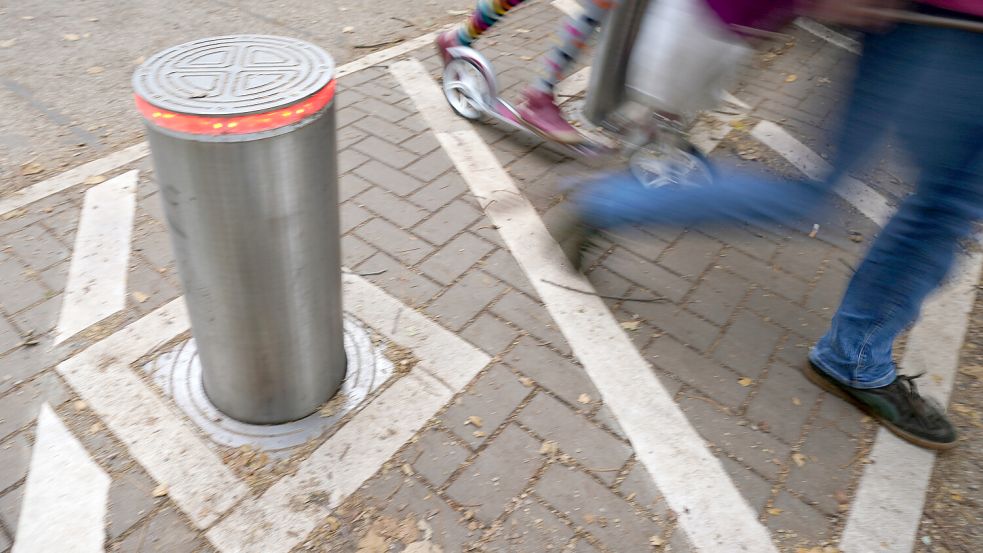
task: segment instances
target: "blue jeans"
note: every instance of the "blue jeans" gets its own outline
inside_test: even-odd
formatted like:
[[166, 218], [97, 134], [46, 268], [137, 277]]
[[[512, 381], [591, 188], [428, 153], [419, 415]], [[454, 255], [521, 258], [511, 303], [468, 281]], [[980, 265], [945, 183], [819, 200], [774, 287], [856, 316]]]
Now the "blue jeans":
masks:
[[864, 157], [888, 130], [894, 130], [919, 171], [916, 189], [880, 233], [851, 280], [830, 328], [809, 353], [814, 364], [842, 383], [859, 388], [873, 388], [890, 384], [896, 377], [891, 351], [896, 336], [916, 319], [924, 298], [941, 283], [953, 264], [960, 240], [972, 234], [973, 226], [983, 212], [983, 34], [903, 24], [885, 33], [867, 36], [846, 115], [837, 141], [839, 154], [832, 175], [824, 182], [786, 181], [767, 176], [729, 171], [711, 186], [700, 188], [643, 188], [628, 174], [610, 175], [589, 184], [574, 195], [574, 207], [587, 224], [601, 229], [635, 224], [714, 225], [740, 223], [796, 225], [826, 206], [833, 184]]

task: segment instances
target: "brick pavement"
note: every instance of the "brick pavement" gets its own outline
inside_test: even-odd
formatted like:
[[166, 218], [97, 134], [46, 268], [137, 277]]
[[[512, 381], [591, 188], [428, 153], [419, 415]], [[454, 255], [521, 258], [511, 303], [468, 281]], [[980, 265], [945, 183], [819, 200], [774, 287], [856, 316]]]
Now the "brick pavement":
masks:
[[[491, 364], [296, 551], [348, 550], [377, 538], [405, 547], [426, 532], [445, 551], [689, 551], [672, 513], [530, 285], [410, 101], [384, 68], [376, 67], [341, 78], [338, 111], [344, 263], [373, 282], [494, 357]], [[823, 330], [861, 247], [840, 237], [813, 240], [794, 230], [745, 228], [733, 231], [635, 232], [610, 237], [587, 271], [600, 293], [617, 297], [669, 299], [664, 303], [606, 300], [619, 321], [638, 321], [630, 336], [784, 550], [835, 542], [873, 430], [851, 407], [811, 386], [798, 372], [808, 346]], [[37, 406], [48, 400], [112, 479], [108, 545], [111, 551], [209, 551], [213, 550], [168, 497], [151, 497], [155, 483], [56, 375], [47, 349], [67, 271], [81, 194], [75, 190], [45, 199], [0, 222], [0, 283], [5, 291], [0, 312], [0, 552], [14, 536]], [[780, 122], [817, 151], [829, 152], [821, 132], [835, 112], [850, 56], [796, 29], [793, 42], [772, 55], [764, 53], [746, 73], [736, 93], [754, 106], [754, 115]], [[150, 163], [143, 160], [126, 311], [70, 344], [77, 349], [180, 295]], [[531, 139], [492, 125], [476, 127], [537, 209], [544, 214], [560, 201], [559, 176], [587, 171], [587, 166]], [[546, 3], [524, 7], [480, 44], [498, 69], [502, 87], [513, 97], [539, 68], [527, 60], [545, 52], [551, 41], [528, 29], [554, 28], [560, 16]], [[731, 157], [746, 138], [738, 127], [717, 154]], [[428, 49], [415, 52], [435, 75], [440, 64]], [[32, 330], [42, 339], [38, 346], [19, 345]], [[764, 156], [747, 164], [770, 166]]]

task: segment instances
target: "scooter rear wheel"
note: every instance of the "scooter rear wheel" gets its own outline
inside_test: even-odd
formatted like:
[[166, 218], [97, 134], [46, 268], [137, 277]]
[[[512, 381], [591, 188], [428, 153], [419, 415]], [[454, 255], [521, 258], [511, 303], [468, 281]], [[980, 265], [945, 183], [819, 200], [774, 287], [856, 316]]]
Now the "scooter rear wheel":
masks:
[[463, 58], [456, 58], [448, 62], [444, 69], [443, 76], [443, 89], [445, 97], [452, 108], [459, 115], [470, 120], [478, 120], [492, 103], [493, 99], [490, 86], [479, 67], [473, 61]]

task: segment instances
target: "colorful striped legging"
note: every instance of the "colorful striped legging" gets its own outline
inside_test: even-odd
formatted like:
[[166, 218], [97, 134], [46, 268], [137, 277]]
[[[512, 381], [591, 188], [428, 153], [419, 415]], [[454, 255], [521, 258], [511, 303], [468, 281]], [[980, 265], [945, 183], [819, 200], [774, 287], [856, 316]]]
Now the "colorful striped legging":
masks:
[[[569, 18], [561, 27], [559, 45], [551, 50], [545, 59], [545, 76], [537, 80], [535, 87], [551, 94], [556, 84], [563, 78], [570, 67], [582, 52], [588, 39], [604, 18], [607, 12], [617, 5], [618, 0], [582, 0], [583, 11], [577, 16]], [[476, 9], [455, 32], [459, 42], [464, 45], [469, 45], [489, 29], [511, 10], [526, 0], [479, 0]]]

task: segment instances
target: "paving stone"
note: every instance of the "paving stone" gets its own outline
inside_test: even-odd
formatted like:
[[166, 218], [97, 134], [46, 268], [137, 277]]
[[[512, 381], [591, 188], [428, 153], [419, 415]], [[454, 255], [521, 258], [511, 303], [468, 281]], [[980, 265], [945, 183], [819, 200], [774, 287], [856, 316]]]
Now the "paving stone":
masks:
[[475, 345], [490, 355], [498, 355], [520, 335], [518, 330], [488, 313], [482, 313], [476, 320], [461, 331], [461, 337]]
[[348, 234], [351, 230], [372, 218], [374, 215], [362, 207], [358, 203], [358, 198], [342, 203], [339, 209], [339, 216], [340, 218], [339, 229], [342, 234]]
[[153, 499], [153, 491], [156, 485], [150, 477], [140, 469], [134, 468], [124, 473], [113, 475], [108, 498], [108, 532], [110, 541], [117, 538], [152, 511], [163, 500]]
[[[431, 542], [446, 552], [459, 551], [471, 551], [470, 544], [480, 539], [480, 530], [472, 531], [467, 528], [462, 521], [462, 514], [454, 510], [443, 500], [421, 485], [410, 482], [400, 488], [385, 507], [383, 514], [399, 519], [403, 519], [409, 516], [425, 523], [432, 532]], [[490, 495], [481, 495], [482, 498], [490, 498]]]
[[[128, 288], [130, 293], [127, 297], [127, 302], [130, 307], [134, 307], [139, 314], [147, 314], [168, 302], [178, 297], [181, 293], [179, 287], [173, 284], [158, 271], [153, 269], [145, 263], [141, 263], [128, 272]], [[56, 311], [53, 317], [58, 317]]]
[[800, 545], [813, 545], [832, 538], [833, 532], [830, 522], [823, 514], [783, 490], [778, 494], [773, 507], [781, 510], [780, 514], [768, 517], [766, 524], [772, 531], [779, 532], [780, 540], [789, 544]]
[[467, 186], [456, 173], [447, 173], [434, 181], [426, 185], [408, 197], [413, 202], [431, 211], [436, 211], [467, 191]]
[[567, 546], [567, 550], [566, 548], [563, 553], [600, 553], [599, 549], [585, 539], [580, 537], [574, 537]]
[[430, 300], [441, 288], [428, 279], [406, 268], [404, 264], [380, 251], [356, 267], [359, 273], [375, 273], [379, 271], [385, 271], [380, 274], [369, 275], [367, 278], [411, 307], [419, 306]]
[[629, 302], [624, 305], [623, 310], [639, 317], [650, 325], [672, 336], [681, 342], [701, 351], [708, 351], [720, 333], [719, 328], [676, 305], [667, 302], [659, 303], [651, 303]]
[[[5, 352], [17, 347], [23, 340], [18, 329], [13, 325], [4, 317], [0, 314], [0, 352]], [[1, 374], [0, 378], [4, 378]]]
[[22, 505], [25, 485], [23, 484], [1, 495], [0, 496], [0, 521], [6, 529], [10, 532], [11, 538], [16, 537], [16, 533], [21, 505]]
[[491, 277], [479, 271], [469, 273], [448, 289], [430, 305], [426, 309], [427, 313], [436, 318], [440, 324], [453, 331], [459, 331], [485, 308], [491, 301], [505, 290], [505, 286]]
[[418, 440], [409, 447], [403, 455], [403, 459], [412, 463], [413, 469], [436, 487], [441, 487], [455, 470], [471, 455], [471, 451], [457, 442], [451, 435], [441, 430], [428, 430], [421, 435]]
[[447, 490], [447, 495], [460, 504], [471, 506], [477, 518], [485, 523], [489, 523], [500, 515], [510, 501], [518, 495], [527, 485], [529, 480], [545, 462], [545, 458], [539, 454], [540, 443], [515, 425], [509, 425], [478, 457], [476, 461], [462, 472]]
[[764, 320], [760, 317], [744, 309], [735, 319], [724, 335], [714, 352], [714, 358], [745, 376], [756, 378], [767, 365], [784, 332], [781, 328]]
[[781, 464], [788, 458], [790, 448], [769, 435], [738, 424], [738, 420], [722, 413], [706, 402], [692, 397], [681, 400], [680, 405], [690, 421], [706, 440], [769, 479], [776, 479], [781, 469]]
[[69, 249], [59, 241], [39, 223], [0, 238], [0, 245], [5, 248], [9, 246], [17, 256], [35, 270], [39, 271], [56, 263], [63, 261], [69, 257]]
[[368, 97], [360, 101], [357, 105], [358, 109], [364, 112], [383, 119], [392, 123], [395, 123], [407, 117], [409, 113], [387, 102], [382, 102], [374, 98]]
[[422, 240], [410, 233], [381, 218], [374, 218], [357, 229], [354, 233], [379, 249], [388, 253], [408, 265], [414, 265], [432, 252], [434, 248]]
[[365, 207], [402, 228], [409, 228], [416, 224], [429, 214], [429, 212], [378, 187], [372, 187], [352, 200], [357, 205]]
[[592, 397], [601, 397], [582, 368], [546, 347], [539, 344], [531, 337], [522, 337], [518, 343], [502, 360], [549, 390], [571, 405], [575, 405], [580, 395], [586, 393]]
[[494, 253], [480, 264], [483, 271], [506, 283], [511, 287], [517, 289], [534, 298], [539, 298], [531, 284], [520, 267], [511, 254], [507, 249], [500, 249]]
[[344, 202], [366, 190], [372, 185], [364, 179], [353, 174], [342, 175], [339, 179], [339, 202]]
[[[359, 167], [369, 160], [369, 157], [352, 148], [346, 148], [338, 153], [337, 161], [339, 174], [345, 174]], [[365, 140], [371, 140], [382, 141], [374, 137], [370, 137]]]
[[346, 235], [341, 238], [342, 261], [345, 266], [350, 267], [356, 266], [375, 254], [378, 250], [361, 239], [353, 235]]
[[613, 484], [618, 474], [617, 469], [621, 468], [631, 455], [632, 451], [630, 447], [609, 433], [590, 422], [586, 417], [577, 414], [547, 394], [540, 392], [520, 411], [519, 420], [526, 427], [544, 439], [557, 442], [560, 451], [569, 455], [597, 477], [609, 485]]
[[467, 203], [461, 200], [455, 201], [433, 213], [433, 215], [415, 228], [414, 233], [437, 245], [444, 244], [467, 228], [476, 220], [482, 216], [480, 212]]
[[774, 265], [809, 282], [815, 277], [821, 266], [830, 254], [830, 247], [817, 240], [806, 241], [798, 238], [787, 243], [782, 250], [773, 260]]
[[610, 233], [606, 236], [611, 242], [626, 249], [635, 254], [648, 261], [653, 262], [661, 255], [665, 252], [669, 244], [663, 240], [654, 237], [650, 234], [636, 230], [628, 230], [615, 233]]
[[805, 309], [776, 295], [759, 290], [751, 294], [746, 305], [768, 320], [809, 340], [817, 340], [825, 333], [829, 325], [829, 321], [805, 310]]
[[541, 179], [547, 173], [555, 170], [556, 164], [563, 159], [563, 156], [552, 151], [544, 147], [538, 147], [527, 154], [522, 156], [508, 167], [508, 171], [514, 178], [527, 183]]
[[701, 275], [706, 268], [716, 262], [718, 254], [723, 247], [721, 243], [698, 233], [688, 232], [672, 246], [666, 249], [659, 261], [660, 265], [680, 275], [694, 277]]
[[372, 135], [375, 135], [393, 144], [398, 144], [414, 136], [412, 132], [398, 125], [391, 123], [380, 118], [369, 115], [354, 122], [354, 126]]
[[760, 287], [766, 288], [794, 301], [802, 301], [808, 289], [807, 283], [776, 270], [763, 263], [740, 252], [730, 250], [718, 260], [718, 265], [746, 279]]
[[727, 245], [729, 249], [736, 249], [761, 261], [769, 261], [778, 250], [780, 238], [770, 234], [766, 231], [749, 225], [739, 226], [728, 225], [719, 229], [713, 228], [700, 229], [702, 233], [712, 237]]
[[669, 512], [668, 507], [649, 473], [641, 462], [636, 460], [635, 464], [630, 470], [623, 481], [619, 484], [618, 489], [623, 497], [631, 497], [631, 501], [659, 517], [663, 517]]
[[853, 466], [859, 445], [855, 439], [834, 428], [820, 427], [811, 429], [801, 449], [801, 454], [805, 456], [805, 462], [801, 467], [792, 462], [786, 486], [791, 491], [807, 498], [808, 502], [816, 504], [818, 509], [830, 515], [836, 515], [838, 511], [837, 491], [847, 493], [853, 479]]
[[340, 125], [337, 133], [337, 141], [339, 148], [344, 149], [348, 148], [367, 137], [368, 133], [353, 125], [349, 125], [342, 127]]
[[432, 133], [423, 133], [402, 143], [401, 146], [410, 151], [418, 155], [425, 155], [440, 147], [439, 143]]
[[469, 233], [465, 233], [455, 238], [419, 266], [421, 270], [436, 281], [446, 285], [451, 283], [463, 274], [482, 258], [495, 249], [492, 245]]
[[369, 136], [355, 145], [353, 149], [364, 155], [366, 162], [369, 158], [381, 161], [387, 165], [395, 169], [405, 170], [406, 167], [418, 159], [417, 155], [387, 141], [374, 136]]
[[0, 527], [0, 552], [7, 553], [13, 545], [12, 538]]
[[570, 354], [569, 345], [544, 306], [536, 301], [518, 291], [513, 290], [508, 292], [491, 307], [491, 311], [503, 319], [508, 321], [518, 328], [527, 332], [542, 341], [551, 345], [563, 354]]
[[820, 393], [819, 388], [806, 380], [799, 369], [790, 367], [781, 362], [770, 367], [767, 378], [759, 388], [746, 414], [747, 418], [760, 424], [766, 423], [770, 433], [791, 444], [797, 442], [802, 433], [802, 428]]
[[67, 389], [53, 373], [49, 372], [21, 386], [17, 389], [8, 392], [0, 398], [0, 440], [4, 439], [17, 430], [32, 422], [36, 417], [41, 404], [47, 402], [55, 407], [68, 400], [69, 394]]
[[429, 182], [448, 171], [453, 167], [451, 160], [442, 149], [437, 149], [414, 162], [404, 169], [410, 174], [425, 182]]
[[603, 261], [603, 267], [618, 275], [676, 303], [681, 301], [692, 285], [684, 279], [671, 273], [659, 266], [646, 262], [641, 258], [621, 248], [617, 249]]
[[711, 268], [698, 284], [695, 290], [687, 299], [686, 308], [718, 325], [723, 325], [728, 321], [738, 303], [742, 300], [745, 293], [751, 285], [747, 280], [720, 269]]
[[41, 347], [20, 347], [8, 352], [0, 357], [0, 396], [18, 384], [33, 377], [45, 368], [45, 350]]
[[[520, 383], [515, 375], [503, 365], [494, 365], [460, 396], [440, 417], [444, 424], [465, 442], [474, 448], [479, 447], [509, 416], [530, 393], [530, 389]], [[468, 421], [471, 416], [478, 416], [483, 423], [480, 428]]]
[[495, 538], [484, 547], [489, 551], [504, 553], [553, 552], [567, 551], [563, 548], [574, 535], [573, 530], [551, 512], [536, 502], [527, 501], [514, 511], [503, 523]]
[[850, 278], [845, 272], [833, 267], [834, 262], [821, 272], [813, 289], [810, 293], [806, 306], [814, 311], [821, 313], [831, 318], [835, 312], [843, 296]]
[[813, 423], [813, 427], [834, 427], [849, 435], [858, 437], [864, 434], [868, 426], [873, 426], [872, 422], [865, 426], [864, 422], [866, 415], [853, 405], [831, 394], [823, 393], [817, 420]]
[[401, 197], [405, 197], [422, 187], [424, 183], [403, 172], [394, 169], [376, 160], [372, 160], [356, 169], [355, 174], [371, 183], [381, 187]]
[[[33, 332], [35, 336], [41, 336], [55, 328], [60, 313], [63, 297], [59, 294], [51, 297], [39, 304], [20, 312], [12, 317], [18, 326], [26, 332]], [[5, 351], [3, 333], [0, 329], [0, 351]], [[0, 328], [4, 323], [0, 320]], [[17, 343], [21, 342], [18, 337]]]
[[663, 535], [663, 528], [648, 517], [637, 513], [630, 504], [580, 471], [553, 463], [536, 485], [535, 492], [578, 525], [596, 537], [611, 551], [630, 551], [635, 552], [650, 551], [649, 538], [653, 535]]
[[[156, 192], [138, 201], [138, 208], [151, 217], [158, 223], [162, 225], [166, 225], [166, 217], [160, 193]], [[50, 221], [46, 221], [47, 226], [56, 232], [68, 225], [63, 224], [59, 225], [52, 225]], [[73, 213], [73, 218], [78, 220], [78, 213]], [[140, 211], [137, 211], [137, 218], [140, 218]], [[77, 223], [72, 222], [72, 226]]]
[[25, 432], [21, 432], [0, 443], [0, 491], [7, 489], [26, 477], [31, 457], [32, 446], [28, 440]]
[[[132, 251], [140, 254], [157, 269], [165, 268], [171, 266], [174, 261], [174, 256], [171, 242], [165, 227], [155, 223], [137, 226], [133, 234]], [[51, 288], [55, 290], [62, 290], [64, 286]]]
[[136, 529], [119, 543], [117, 551], [121, 553], [191, 553], [203, 545], [204, 541], [199, 539], [189, 523], [185, 521], [175, 508], [169, 507], [153, 515], [146, 524]]
[[0, 306], [8, 313], [15, 313], [44, 300], [47, 296], [48, 292], [41, 282], [32, 277], [31, 271], [25, 267], [15, 258], [0, 252], [0, 289], [15, 293], [5, 293], [0, 301]]
[[628, 297], [629, 290], [635, 285], [627, 280], [615, 274], [603, 267], [595, 267], [587, 276], [588, 280], [592, 283], [598, 294], [616, 297]]
[[735, 485], [754, 510], [759, 513], [764, 507], [771, 495], [772, 484], [753, 471], [745, 467], [736, 461], [725, 456], [719, 456], [719, 460]]
[[[617, 436], [626, 441], [627, 437], [619, 422], [610, 410], [610, 408], [606, 405], [602, 405], [592, 417], [592, 420], [603, 427], [612, 432]], [[674, 395], [673, 391], [670, 395]]]
[[44, 297], [51, 297], [53, 294], [62, 292], [66, 286], [69, 268], [69, 262], [67, 262], [57, 264], [41, 272], [39, 276], [43, 285], [48, 288], [51, 292], [46, 293]]

